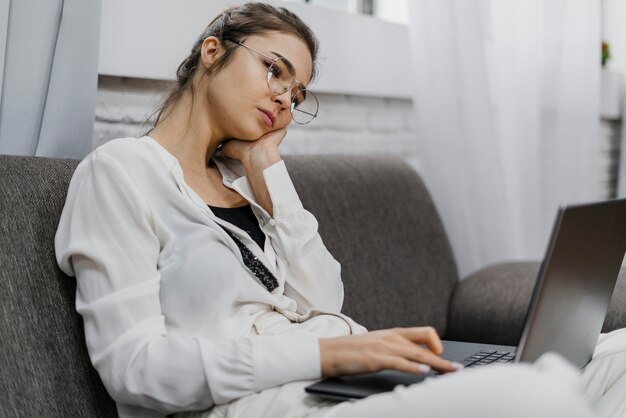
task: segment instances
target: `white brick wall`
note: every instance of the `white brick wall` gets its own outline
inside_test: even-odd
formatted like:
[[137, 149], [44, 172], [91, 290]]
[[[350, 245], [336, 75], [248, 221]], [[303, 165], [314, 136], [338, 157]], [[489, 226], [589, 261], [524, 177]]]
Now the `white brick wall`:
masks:
[[608, 198], [617, 198], [617, 192], [618, 175], [619, 163], [620, 147], [622, 124], [621, 119], [607, 119], [603, 118], [601, 121], [601, 153], [600, 157], [603, 176], [602, 179], [602, 186], [606, 192], [605, 195]]
[[[305, 126], [292, 124], [288, 135], [281, 147], [283, 154], [313, 154], [388, 153], [400, 156], [415, 166], [416, 157], [414, 139], [413, 108], [410, 100], [321, 93], [317, 95], [320, 102], [320, 112], [316, 120]], [[148, 129], [144, 123], [157, 106], [168, 88], [165, 82], [131, 78], [100, 76], [99, 81], [93, 142], [94, 148], [114, 138], [130, 136], [141, 136]]]
[[147, 129], [144, 123], [160, 102], [163, 95], [167, 90], [166, 83], [147, 80], [104, 76], [99, 76], [94, 129], [93, 149], [114, 138], [133, 136], [142, 136]]
[[[411, 100], [319, 93], [320, 112], [316, 120], [304, 127], [293, 123], [287, 137], [281, 146], [283, 154], [340, 154], [385, 153], [399, 156], [418, 170], [418, 161], [415, 142], [416, 134]], [[114, 138], [143, 135], [149, 129], [144, 123], [157, 106], [168, 87], [167, 82], [107, 76], [100, 76], [99, 81], [93, 142], [94, 148]], [[600, 157], [604, 175], [602, 185], [605, 197], [613, 197], [615, 193], [618, 148], [621, 123], [617, 121], [602, 119], [602, 148]]]

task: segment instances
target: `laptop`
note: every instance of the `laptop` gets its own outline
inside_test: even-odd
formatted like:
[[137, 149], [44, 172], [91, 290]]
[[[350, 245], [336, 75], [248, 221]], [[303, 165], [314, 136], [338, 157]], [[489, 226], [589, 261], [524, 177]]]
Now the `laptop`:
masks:
[[[580, 369], [590, 361], [600, 334], [626, 250], [626, 199], [621, 199], [559, 208], [546, 253], [539, 272], [519, 346], [509, 346], [443, 340], [444, 351], [442, 357], [462, 364], [467, 368], [479, 367], [512, 362], [534, 362], [545, 352], [557, 352]], [[374, 373], [327, 378], [304, 388], [309, 393], [337, 400], [357, 399], [392, 390], [398, 385], [410, 385], [438, 375], [436, 371], [420, 374], [388, 370]]]

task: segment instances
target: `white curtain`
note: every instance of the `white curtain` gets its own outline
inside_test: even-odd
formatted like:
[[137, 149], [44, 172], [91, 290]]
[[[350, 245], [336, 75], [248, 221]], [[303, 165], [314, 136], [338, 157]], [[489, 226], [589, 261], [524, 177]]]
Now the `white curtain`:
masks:
[[0, 154], [9, 154], [81, 158], [91, 151], [97, 86], [101, 0], [0, 0]]
[[558, 205], [595, 200], [601, 197], [599, 166], [600, 4], [593, 0], [415, 0], [410, 2], [410, 29], [419, 168], [433, 196], [451, 241], [462, 277], [484, 266], [501, 261], [542, 258]]

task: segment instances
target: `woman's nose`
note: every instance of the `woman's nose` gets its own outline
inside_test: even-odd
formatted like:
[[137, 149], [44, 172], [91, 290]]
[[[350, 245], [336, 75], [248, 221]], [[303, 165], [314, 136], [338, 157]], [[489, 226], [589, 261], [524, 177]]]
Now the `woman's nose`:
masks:
[[274, 101], [279, 104], [283, 107], [291, 107], [291, 92], [288, 90], [281, 94], [275, 94], [274, 97]]

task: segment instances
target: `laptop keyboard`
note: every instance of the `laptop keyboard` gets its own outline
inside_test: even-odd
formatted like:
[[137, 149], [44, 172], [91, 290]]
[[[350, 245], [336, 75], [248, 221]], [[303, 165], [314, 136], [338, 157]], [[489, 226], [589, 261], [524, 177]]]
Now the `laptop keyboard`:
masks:
[[471, 367], [477, 367], [492, 364], [500, 364], [513, 362], [515, 358], [515, 352], [502, 351], [490, 350], [484, 350], [476, 353], [464, 359], [464, 364], [466, 368]]

